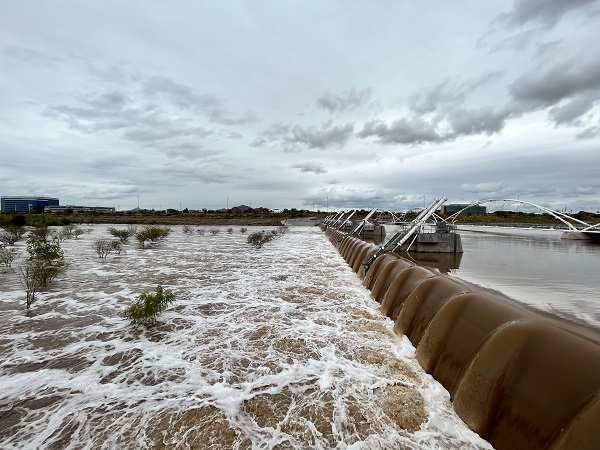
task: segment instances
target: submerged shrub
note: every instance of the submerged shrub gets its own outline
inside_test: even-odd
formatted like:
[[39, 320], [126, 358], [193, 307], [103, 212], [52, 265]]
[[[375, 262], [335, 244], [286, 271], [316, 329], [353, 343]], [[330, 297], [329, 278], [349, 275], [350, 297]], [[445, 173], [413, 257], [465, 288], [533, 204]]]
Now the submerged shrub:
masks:
[[0, 265], [2, 265], [6, 267], [6, 268], [10, 268], [12, 263], [16, 257], [17, 253], [15, 250], [13, 250], [6, 248], [1, 245], [0, 246]]
[[29, 235], [27, 239], [27, 250], [29, 255], [28, 260], [33, 270], [40, 279], [41, 286], [45, 286], [51, 282], [55, 277], [65, 272], [67, 268], [67, 264], [64, 258], [64, 253], [61, 248], [59, 240], [56, 236], [48, 238], [48, 235], [43, 228], [39, 230], [33, 230]]
[[103, 239], [98, 239], [93, 242], [93, 247], [97, 254], [99, 258], [105, 259], [110, 253], [114, 251], [120, 254], [122, 247], [121, 242], [106, 238], [101, 238]]
[[240, 233], [245, 234], [247, 232], [247, 228], [243, 227], [241, 228], [240, 229]]
[[183, 225], [182, 230], [183, 233], [185, 234], [192, 233], [193, 231], [193, 227], [189, 225]]
[[162, 286], [158, 285], [155, 293], [151, 293], [143, 292], [134, 303], [125, 310], [125, 317], [130, 320], [132, 324], [140, 324], [148, 326], [155, 324], [158, 316], [166, 309], [168, 305], [174, 301], [174, 294], [170, 292], [164, 291]]
[[149, 225], [144, 227], [139, 231], [134, 234], [136, 238], [142, 247], [144, 247], [146, 240], [154, 243], [162, 240], [169, 235], [171, 231], [170, 228], [153, 225]]
[[129, 228], [123, 229], [117, 229], [112, 227], [107, 230], [112, 236], [118, 239], [122, 243], [126, 243], [130, 237], [137, 233], [137, 228], [132, 226], [127, 227]]
[[59, 239], [57, 236], [51, 237], [45, 229], [31, 231], [27, 239], [27, 246], [28, 258], [19, 269], [20, 280], [26, 292], [26, 306], [28, 310], [35, 299], [35, 295], [38, 290], [45, 287], [56, 277], [66, 271], [68, 265], [64, 259], [64, 254], [60, 247]]
[[264, 230], [259, 232], [255, 232], [248, 235], [247, 239], [247, 243], [252, 245], [257, 248], [261, 248], [262, 246], [275, 238], [275, 235], [271, 233], [266, 233]]
[[4, 228], [0, 233], [0, 243], [7, 245], [13, 245], [22, 238], [25, 231], [24, 227], [13, 226], [15, 225], [11, 225]]

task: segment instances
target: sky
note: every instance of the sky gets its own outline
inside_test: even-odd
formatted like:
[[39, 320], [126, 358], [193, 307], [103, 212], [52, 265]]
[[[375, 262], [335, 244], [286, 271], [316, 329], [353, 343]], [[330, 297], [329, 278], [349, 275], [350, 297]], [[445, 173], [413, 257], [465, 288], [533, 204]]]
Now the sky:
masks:
[[157, 1], [1, 0], [0, 5], [0, 194], [58, 196], [61, 205], [113, 206], [121, 210], [134, 208], [217, 209], [241, 205], [274, 209], [295, 208], [326, 211], [365, 207], [399, 211], [415, 208], [444, 195], [450, 203], [467, 203], [484, 199], [516, 198], [561, 211], [600, 210], [600, 0], [524, 0], [484, 2], [480, 0], [372, 0]]

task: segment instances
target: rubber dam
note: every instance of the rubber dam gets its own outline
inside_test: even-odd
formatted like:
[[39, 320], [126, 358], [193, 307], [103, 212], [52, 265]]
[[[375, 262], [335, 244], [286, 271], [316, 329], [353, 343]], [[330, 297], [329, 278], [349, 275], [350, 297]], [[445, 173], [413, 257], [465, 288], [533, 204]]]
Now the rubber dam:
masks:
[[418, 265], [392, 252], [382, 253], [378, 246], [334, 228], [322, 226], [328, 238], [380, 305], [380, 311], [394, 321], [394, 332], [407, 336], [416, 348], [419, 364], [449, 391], [455, 410], [470, 428], [498, 449], [598, 449], [600, 439], [600, 343], [596, 337], [557, 317], [534, 310], [502, 295]]

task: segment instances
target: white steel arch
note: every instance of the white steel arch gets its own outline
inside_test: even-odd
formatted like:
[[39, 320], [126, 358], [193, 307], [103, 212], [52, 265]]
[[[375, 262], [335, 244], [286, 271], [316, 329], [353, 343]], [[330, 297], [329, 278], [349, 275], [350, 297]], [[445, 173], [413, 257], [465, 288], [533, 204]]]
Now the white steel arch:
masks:
[[[600, 223], [595, 225], [591, 225], [581, 220], [561, 212], [550, 209], [540, 205], [518, 199], [488, 199], [472, 203], [466, 207], [448, 217], [447, 221], [454, 223], [459, 215], [469, 207], [479, 205], [490, 202], [513, 202], [522, 204], [532, 206], [552, 216], [567, 226], [571, 231], [586, 232], [600, 230]], [[578, 228], [569, 221], [578, 222], [584, 228]]]

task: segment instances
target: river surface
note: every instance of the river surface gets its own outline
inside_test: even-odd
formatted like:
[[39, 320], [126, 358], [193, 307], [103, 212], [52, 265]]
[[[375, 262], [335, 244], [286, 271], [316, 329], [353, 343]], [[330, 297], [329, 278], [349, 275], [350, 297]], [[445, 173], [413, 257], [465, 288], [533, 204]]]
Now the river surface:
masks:
[[458, 268], [450, 271], [452, 275], [502, 292], [512, 298], [538, 309], [581, 323], [590, 325], [600, 331], [600, 243], [583, 240], [560, 240], [563, 230], [460, 226], [460, 231], [464, 252]]
[[[412, 343], [392, 331], [393, 323], [377, 311], [379, 306], [318, 227], [297, 227], [259, 249], [249, 247], [239, 228], [215, 227], [215, 233], [184, 233], [183, 227], [175, 227], [164, 242], [143, 249], [130, 242], [121, 253], [98, 259], [92, 242], [108, 236], [106, 226], [96, 225], [81, 237], [61, 243], [70, 269], [39, 295], [29, 311], [25, 309], [25, 295], [16, 270], [26, 254], [24, 242], [16, 243], [21, 258], [0, 274], [0, 448], [5, 449], [383, 449], [491, 449], [490, 445], [471, 432], [452, 410], [448, 393], [416, 363]], [[122, 314], [141, 292], [154, 290], [159, 283], [177, 298], [151, 329], [130, 325]]]

